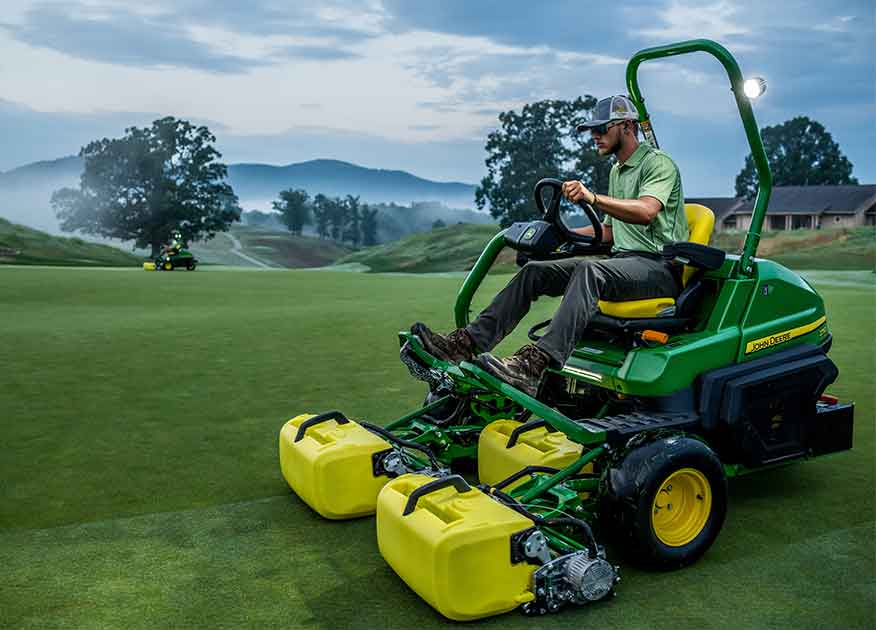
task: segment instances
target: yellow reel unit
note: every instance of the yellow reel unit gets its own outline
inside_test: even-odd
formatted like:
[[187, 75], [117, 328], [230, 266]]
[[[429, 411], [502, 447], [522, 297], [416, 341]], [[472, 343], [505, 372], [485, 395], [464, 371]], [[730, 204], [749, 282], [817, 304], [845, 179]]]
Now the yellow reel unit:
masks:
[[323, 517], [331, 519], [345, 519], [374, 514], [378, 492], [390, 478], [384, 475], [375, 476], [373, 463], [375, 454], [391, 448], [389, 443], [339, 412], [334, 411], [318, 415], [304, 414], [294, 417], [283, 426], [279, 438], [279, 454], [282, 474], [289, 485], [300, 498]]

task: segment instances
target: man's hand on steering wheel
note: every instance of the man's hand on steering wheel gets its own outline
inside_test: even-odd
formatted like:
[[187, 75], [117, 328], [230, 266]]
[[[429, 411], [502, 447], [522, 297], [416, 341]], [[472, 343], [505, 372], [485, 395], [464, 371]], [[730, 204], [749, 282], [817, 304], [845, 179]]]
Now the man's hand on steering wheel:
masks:
[[596, 195], [591, 191], [579, 180], [566, 181], [562, 185], [562, 193], [570, 202], [577, 203], [583, 201], [592, 206], [596, 201]]

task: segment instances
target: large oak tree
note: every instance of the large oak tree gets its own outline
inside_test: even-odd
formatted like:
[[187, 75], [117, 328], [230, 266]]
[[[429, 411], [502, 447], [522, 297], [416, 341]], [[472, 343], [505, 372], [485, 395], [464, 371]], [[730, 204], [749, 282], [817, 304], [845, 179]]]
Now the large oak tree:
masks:
[[240, 218], [240, 209], [231, 186], [224, 181], [227, 176], [227, 166], [217, 160], [222, 156], [213, 146], [216, 139], [206, 126], [195, 126], [184, 120], [167, 117], [153, 122], [151, 127], [126, 129], [124, 137], [92, 141], [79, 152], [85, 164], [79, 188], [63, 188], [53, 194], [51, 202], [64, 230], [134, 241], [138, 247], [150, 247], [154, 255], [175, 230], [179, 230], [186, 241], [211, 238]]
[[[853, 165], [843, 154], [829, 132], [819, 123], [804, 116], [799, 116], [778, 125], [764, 127], [761, 131], [764, 147], [773, 177], [773, 184], [777, 186], [858, 184], [858, 180], [851, 176]], [[758, 178], [753, 158], [749, 153], [742, 170], [736, 178], [735, 186], [737, 196], [751, 199], [756, 195]]]
[[475, 193], [476, 204], [481, 210], [489, 204], [490, 213], [505, 226], [514, 222], [534, 218], [537, 213], [532, 194], [535, 185], [541, 178], [581, 179], [594, 191], [606, 191], [611, 162], [598, 154], [588, 133], [582, 134], [575, 131], [577, 125], [587, 119], [597, 101], [591, 96], [584, 96], [571, 101], [545, 100], [525, 105], [520, 112], [512, 111], [503, 112], [498, 116], [501, 127], [488, 135], [486, 146], [488, 175], [483, 178]]

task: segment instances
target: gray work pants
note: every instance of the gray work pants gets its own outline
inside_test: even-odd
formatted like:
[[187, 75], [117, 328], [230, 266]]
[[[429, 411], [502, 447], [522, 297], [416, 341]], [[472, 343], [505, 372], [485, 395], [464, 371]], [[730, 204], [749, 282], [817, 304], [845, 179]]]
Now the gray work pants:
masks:
[[565, 259], [556, 261], [528, 262], [467, 329], [480, 352], [489, 352], [514, 329], [528, 312], [533, 301], [543, 295], [563, 298], [546, 333], [542, 336], [537, 345], [548, 354], [557, 365], [564, 364], [592, 318], [598, 311], [598, 300], [619, 301], [663, 297], [676, 297], [681, 291], [681, 267], [658, 258], [631, 254], [619, 254], [611, 258], [598, 260], [578, 259]]

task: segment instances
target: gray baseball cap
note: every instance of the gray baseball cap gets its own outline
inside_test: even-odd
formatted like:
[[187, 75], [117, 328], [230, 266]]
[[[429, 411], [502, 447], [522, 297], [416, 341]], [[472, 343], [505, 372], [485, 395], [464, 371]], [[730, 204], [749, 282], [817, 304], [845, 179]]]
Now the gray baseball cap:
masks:
[[600, 100], [597, 103], [593, 113], [592, 119], [577, 126], [577, 131], [585, 131], [597, 126], [613, 121], [620, 120], [630, 120], [639, 121], [639, 116], [635, 106], [627, 96], [623, 95], [615, 95]]

